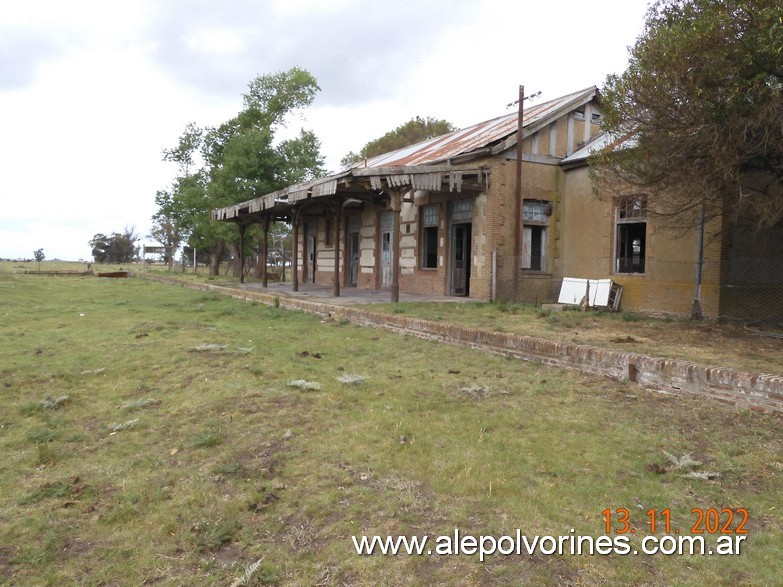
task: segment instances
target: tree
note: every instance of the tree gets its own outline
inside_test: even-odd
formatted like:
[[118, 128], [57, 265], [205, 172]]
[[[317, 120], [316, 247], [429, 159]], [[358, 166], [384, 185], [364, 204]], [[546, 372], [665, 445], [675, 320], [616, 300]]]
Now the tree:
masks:
[[[298, 137], [278, 142], [275, 134], [297, 110], [309, 106], [320, 89], [314, 77], [306, 71], [296, 67], [289, 70], [255, 78], [249, 85], [248, 91], [243, 97], [243, 108], [236, 116], [216, 127], [199, 129], [193, 124], [188, 125], [175, 148], [164, 150], [164, 159], [179, 164], [179, 175], [170, 193], [171, 198], [162, 195], [157, 216], [164, 222], [163, 229], [174, 222], [172, 210], [179, 214], [188, 237], [188, 245], [202, 251], [210, 250], [210, 272], [215, 275], [226, 248], [238, 259], [238, 234], [236, 228], [227, 223], [216, 223], [211, 220], [211, 210], [255, 198], [277, 190], [288, 185], [323, 175], [323, 158], [320, 153], [320, 143], [312, 132], [302, 129]], [[250, 240], [258, 237], [258, 229], [246, 233]], [[200, 169], [193, 171], [199, 158], [202, 164]]]
[[[164, 260], [168, 265], [170, 271], [172, 271], [177, 251], [187, 229], [185, 224], [186, 216], [186, 211], [175, 202], [174, 193], [164, 190], [159, 190], [156, 195], [155, 201], [158, 206], [158, 210], [152, 217], [153, 222], [150, 237], [162, 244], [165, 249]], [[179, 179], [175, 184], [175, 189], [179, 189], [181, 181]]]
[[45, 255], [42, 247], [34, 252], [34, 257], [38, 265], [39, 271], [40, 269], [40, 263], [45, 259]]
[[347, 167], [359, 161], [415, 144], [453, 131], [457, 128], [445, 120], [430, 117], [424, 118], [418, 116], [388, 132], [381, 137], [367, 143], [358, 153], [350, 152], [341, 161], [342, 167]]
[[650, 212], [661, 215], [668, 224], [687, 228], [698, 223], [701, 209], [706, 219], [725, 214], [734, 219], [750, 220], [758, 227], [773, 226], [783, 220], [783, 8], [777, 0], [660, 0], [648, 9], [644, 31], [631, 50], [628, 68], [622, 75], [609, 75], [603, 88], [604, 128], [617, 138], [629, 138], [628, 147], [605, 152], [592, 159], [592, 174], [598, 192], [614, 196], [631, 193], [647, 193]]
[[135, 234], [135, 227], [126, 227], [122, 233], [114, 232], [111, 236], [107, 236], [101, 233], [95, 235], [88, 243], [92, 250], [93, 257], [96, 263], [127, 263], [132, 261], [138, 254], [138, 247], [134, 244], [139, 240], [139, 236]]

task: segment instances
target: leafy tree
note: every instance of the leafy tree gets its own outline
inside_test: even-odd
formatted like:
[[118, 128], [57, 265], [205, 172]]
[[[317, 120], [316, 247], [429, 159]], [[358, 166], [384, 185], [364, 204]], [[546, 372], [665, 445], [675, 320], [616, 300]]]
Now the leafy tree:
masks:
[[[173, 270], [176, 253], [183, 239], [186, 228], [185, 224], [186, 212], [175, 202], [173, 193], [166, 190], [159, 190], [156, 195], [155, 201], [158, 206], [158, 210], [152, 217], [153, 222], [150, 236], [163, 245], [165, 249], [164, 260], [169, 265], [169, 271]], [[179, 187], [179, 180], [174, 184]]]
[[435, 119], [431, 117], [423, 118], [417, 116], [409, 121], [388, 132], [381, 137], [367, 143], [358, 153], [350, 152], [341, 161], [342, 167], [348, 167], [356, 162], [421, 142], [457, 130], [451, 123], [441, 119]]
[[603, 88], [605, 129], [617, 137], [631, 137], [629, 147], [599, 154], [592, 162], [597, 191], [612, 195], [646, 192], [651, 211], [663, 215], [672, 226], [686, 227], [696, 225], [702, 205], [707, 219], [721, 215], [752, 220], [758, 227], [773, 226], [783, 218], [783, 9], [778, 0], [660, 0], [648, 9], [644, 31], [631, 50], [628, 68], [622, 75], [609, 75]]
[[101, 233], [95, 235], [88, 243], [92, 250], [93, 257], [96, 263], [128, 263], [138, 256], [138, 247], [134, 245], [139, 239], [134, 227], [126, 227], [122, 233], [114, 232], [111, 236], [107, 236]]
[[34, 252], [34, 257], [38, 265], [39, 270], [40, 268], [40, 263], [45, 259], [45, 255], [42, 247]]
[[[210, 272], [215, 275], [226, 248], [238, 259], [238, 236], [236, 228], [227, 223], [216, 223], [211, 220], [212, 210], [264, 195], [290, 184], [323, 175], [323, 158], [320, 153], [320, 143], [312, 132], [302, 130], [297, 138], [276, 142], [276, 133], [297, 110], [309, 106], [320, 89], [314, 77], [306, 71], [295, 67], [287, 71], [258, 77], [249, 84], [248, 92], [243, 97], [243, 109], [233, 118], [216, 127], [199, 129], [194, 124], [188, 125], [175, 148], [164, 151], [164, 159], [179, 164], [179, 176], [168, 197], [162, 195], [158, 213], [165, 226], [181, 221], [188, 236], [188, 245], [201, 251], [210, 250]], [[260, 231], [255, 227], [246, 234], [250, 248]], [[192, 170], [199, 159], [202, 165], [197, 171]]]

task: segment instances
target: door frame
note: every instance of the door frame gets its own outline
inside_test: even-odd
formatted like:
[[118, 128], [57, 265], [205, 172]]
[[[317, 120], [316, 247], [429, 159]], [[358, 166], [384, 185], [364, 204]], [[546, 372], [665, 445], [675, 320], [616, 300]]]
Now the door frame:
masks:
[[304, 257], [305, 263], [305, 267], [303, 278], [303, 282], [315, 283], [316, 276], [317, 256], [317, 243], [318, 227], [316, 223], [306, 223], [304, 234], [304, 246], [305, 252]]
[[[449, 270], [450, 295], [455, 296], [462, 296], [469, 297], [470, 293], [470, 279], [472, 255], [472, 222], [457, 222], [451, 224], [450, 235], [450, 272]], [[464, 287], [461, 287], [459, 293], [457, 287], [457, 260], [458, 252], [462, 254], [464, 269]], [[464, 231], [460, 241], [462, 246], [458, 247], [457, 231]]]
[[[394, 265], [393, 257], [395, 252], [395, 241], [393, 218], [394, 211], [384, 211], [379, 214], [379, 220], [378, 224], [379, 228], [378, 245], [378, 264], [379, 274], [377, 280], [377, 287], [380, 289], [391, 289], [394, 279], [392, 273]], [[388, 234], [388, 259], [384, 263], [384, 236]], [[388, 281], [384, 282], [384, 275], [388, 275]]]

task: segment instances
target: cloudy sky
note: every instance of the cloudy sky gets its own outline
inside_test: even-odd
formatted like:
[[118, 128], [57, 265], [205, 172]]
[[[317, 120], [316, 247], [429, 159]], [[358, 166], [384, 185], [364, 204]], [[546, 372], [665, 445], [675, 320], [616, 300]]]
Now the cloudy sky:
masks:
[[90, 259], [89, 241], [95, 233], [111, 233], [132, 225], [144, 237], [149, 232], [156, 190], [168, 188], [177, 169], [161, 160], [161, 149], [174, 146], [187, 123], [214, 127], [240, 111], [243, 94], [254, 77], [299, 66], [313, 73], [321, 88], [314, 105], [290, 126], [312, 129], [320, 139], [329, 170], [337, 171], [341, 157], [417, 115], [443, 118], [461, 127], [508, 113], [506, 105], [516, 98], [520, 83], [546, 100], [594, 85], [601, 87], [607, 75], [625, 70], [629, 47], [642, 30], [648, 0], [537, 1], [513, 0], [140, 0], [120, 3], [103, 0], [30, 0], [5, 3], [0, 17], [0, 258], [29, 258], [42, 247], [48, 259]]

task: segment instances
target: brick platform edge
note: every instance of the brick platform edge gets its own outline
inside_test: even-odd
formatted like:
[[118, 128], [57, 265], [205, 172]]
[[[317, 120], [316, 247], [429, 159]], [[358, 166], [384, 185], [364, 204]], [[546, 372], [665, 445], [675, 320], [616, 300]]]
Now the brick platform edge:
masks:
[[193, 283], [157, 276], [135, 274], [139, 277], [169, 284], [214, 292], [249, 301], [255, 301], [292, 310], [297, 310], [337, 320], [345, 319], [354, 324], [382, 328], [395, 332], [493, 353], [603, 376], [620, 381], [629, 381], [658, 392], [695, 395], [738, 407], [760, 412], [783, 414], [783, 377], [769, 374], [752, 373], [719, 367], [714, 367], [676, 359], [667, 359], [588, 346], [556, 342], [527, 336], [474, 329], [455, 325], [398, 315], [375, 312], [356, 306], [341, 306], [310, 300], [209, 284]]

